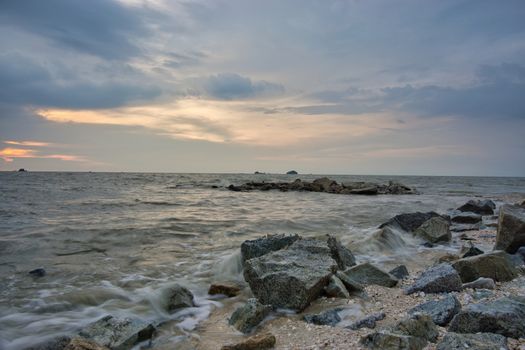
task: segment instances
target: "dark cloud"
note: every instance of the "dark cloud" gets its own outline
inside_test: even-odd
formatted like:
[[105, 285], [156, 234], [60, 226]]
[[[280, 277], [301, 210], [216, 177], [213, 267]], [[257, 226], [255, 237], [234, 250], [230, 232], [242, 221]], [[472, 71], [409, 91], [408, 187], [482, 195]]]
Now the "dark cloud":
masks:
[[161, 90], [157, 87], [146, 83], [138, 84], [115, 80], [103, 80], [96, 82], [77, 76], [70, 77], [66, 80], [55, 78], [45, 65], [19, 54], [0, 55], [0, 86], [4, 87], [0, 91], [0, 102], [16, 105], [27, 105], [39, 107], [53, 107], [77, 109], [91, 109], [117, 107], [124, 105], [132, 101], [151, 99], [161, 94]]
[[210, 76], [204, 81], [203, 86], [208, 95], [213, 98], [227, 100], [253, 98], [251, 97], [272, 96], [284, 93], [284, 87], [279, 84], [272, 83], [265, 81], [253, 81], [249, 78], [233, 73], [224, 73]]
[[142, 19], [153, 14], [150, 9], [127, 7], [115, 1], [103, 0], [44, 0], [2, 0], [0, 4], [0, 20], [5, 25], [11, 26], [50, 40], [57, 45], [73, 50], [101, 57], [107, 59], [120, 59], [140, 54], [141, 49], [131, 40], [147, 36], [149, 32]]

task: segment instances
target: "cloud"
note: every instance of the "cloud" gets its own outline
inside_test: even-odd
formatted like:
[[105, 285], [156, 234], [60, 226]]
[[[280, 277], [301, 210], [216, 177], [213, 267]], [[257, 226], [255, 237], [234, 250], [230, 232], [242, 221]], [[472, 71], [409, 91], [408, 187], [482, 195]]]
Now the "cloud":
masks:
[[26, 149], [6, 147], [8, 148], [0, 149], [0, 158], [7, 162], [11, 162], [15, 159], [20, 158], [31, 158], [52, 159], [56, 159], [64, 161], [83, 161], [85, 160], [81, 157], [73, 155], [61, 154], [43, 154], [37, 150], [31, 149]]
[[268, 97], [280, 95], [284, 93], [284, 88], [282, 85], [268, 82], [263, 80], [259, 81], [253, 81], [249, 78], [233, 73], [222, 73], [215, 75], [211, 75], [202, 82], [203, 87], [207, 95], [213, 98], [224, 100], [228, 100], [245, 99], [259, 97]]
[[6, 140], [8, 141], [4, 141], [3, 143], [11, 145], [23, 146], [36, 147], [43, 147], [52, 145], [51, 143], [35, 141], [18, 141]]

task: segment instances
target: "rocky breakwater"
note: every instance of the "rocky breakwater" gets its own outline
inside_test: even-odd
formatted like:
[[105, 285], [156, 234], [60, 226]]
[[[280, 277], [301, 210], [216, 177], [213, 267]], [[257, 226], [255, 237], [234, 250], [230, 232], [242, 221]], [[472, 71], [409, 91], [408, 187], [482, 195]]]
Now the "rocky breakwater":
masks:
[[368, 195], [389, 194], [417, 194], [418, 192], [414, 189], [402, 184], [390, 181], [388, 184], [381, 184], [366, 182], [351, 182], [339, 183], [326, 177], [322, 177], [310, 182], [297, 179], [292, 182], [250, 182], [240, 185], [233, 185], [227, 186], [229, 190], [238, 192], [278, 190], [283, 192], [292, 191], [321, 192], [339, 194]]

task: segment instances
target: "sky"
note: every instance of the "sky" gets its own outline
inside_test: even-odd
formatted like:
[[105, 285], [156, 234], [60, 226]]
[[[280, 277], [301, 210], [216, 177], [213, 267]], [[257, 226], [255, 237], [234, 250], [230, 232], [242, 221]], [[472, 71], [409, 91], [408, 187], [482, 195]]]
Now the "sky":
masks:
[[248, 0], [0, 0], [0, 170], [93, 171], [181, 172], [285, 172], [294, 168], [300, 173], [339, 174], [525, 176], [525, 2], [521, 0], [268, 0], [262, 1]]

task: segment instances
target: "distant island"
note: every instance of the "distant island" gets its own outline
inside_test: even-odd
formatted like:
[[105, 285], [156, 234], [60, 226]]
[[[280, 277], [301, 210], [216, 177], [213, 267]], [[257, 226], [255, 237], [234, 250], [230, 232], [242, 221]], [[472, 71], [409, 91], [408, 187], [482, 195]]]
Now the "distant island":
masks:
[[286, 173], [288, 175], [298, 175], [298, 172], [294, 170], [291, 170]]

